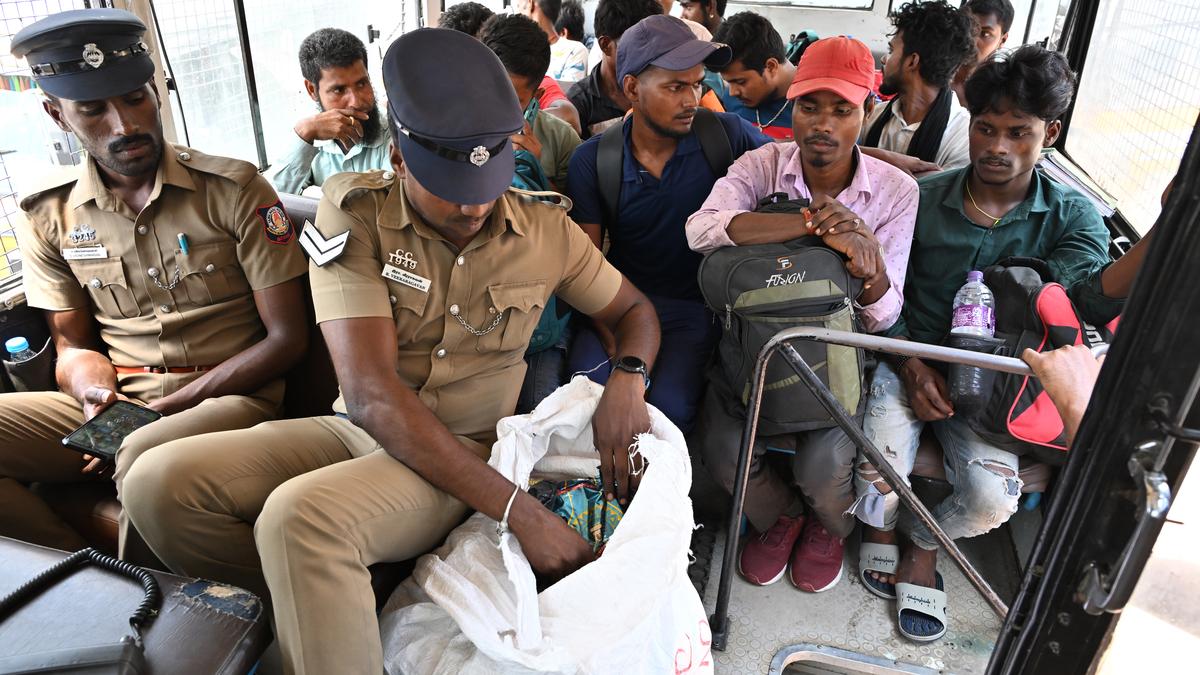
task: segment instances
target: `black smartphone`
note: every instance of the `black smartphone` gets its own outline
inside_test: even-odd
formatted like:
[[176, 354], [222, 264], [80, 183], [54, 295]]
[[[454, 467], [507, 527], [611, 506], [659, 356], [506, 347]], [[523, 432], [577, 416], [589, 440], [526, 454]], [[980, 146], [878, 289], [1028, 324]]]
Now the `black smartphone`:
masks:
[[122, 400], [118, 400], [93, 418], [61, 440], [65, 447], [112, 462], [124, 438], [134, 431], [161, 418], [161, 414], [151, 409]]

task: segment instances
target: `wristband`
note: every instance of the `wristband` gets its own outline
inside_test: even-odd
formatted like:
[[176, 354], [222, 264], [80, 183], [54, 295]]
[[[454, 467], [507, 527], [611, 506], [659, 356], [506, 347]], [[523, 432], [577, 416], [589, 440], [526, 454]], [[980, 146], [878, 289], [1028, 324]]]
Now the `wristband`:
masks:
[[913, 357], [906, 355], [891, 355], [891, 365], [896, 375], [901, 375], [903, 366]]

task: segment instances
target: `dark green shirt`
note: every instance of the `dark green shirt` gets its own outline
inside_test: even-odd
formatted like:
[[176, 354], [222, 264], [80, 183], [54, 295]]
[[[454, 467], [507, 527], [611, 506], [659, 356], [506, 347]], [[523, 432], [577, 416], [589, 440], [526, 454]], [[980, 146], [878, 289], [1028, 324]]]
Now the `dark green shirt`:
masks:
[[1100, 275], [1111, 261], [1108, 252], [1109, 233], [1099, 213], [1084, 196], [1035, 170], [1028, 197], [991, 228], [976, 225], [963, 213], [964, 187], [969, 168], [940, 172], [919, 181], [920, 197], [900, 320], [884, 333], [889, 336], [904, 336], [923, 343], [939, 344], [949, 332], [953, 298], [971, 270], [981, 270], [1005, 258], [1015, 256], [1040, 258], [1048, 263], [1056, 281], [1063, 285], [1083, 318], [1093, 324], [1105, 324], [1122, 311], [1123, 299], [1108, 298], [1101, 292]]

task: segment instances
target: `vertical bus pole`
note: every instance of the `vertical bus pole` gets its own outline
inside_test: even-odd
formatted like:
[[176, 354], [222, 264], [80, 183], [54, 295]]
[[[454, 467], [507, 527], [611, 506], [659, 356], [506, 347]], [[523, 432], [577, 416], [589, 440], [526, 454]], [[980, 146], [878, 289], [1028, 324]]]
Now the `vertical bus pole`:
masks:
[[244, 4], [244, 0], [233, 0], [233, 4], [239, 45], [243, 63], [243, 69], [258, 160], [258, 167], [260, 171], [266, 170], [268, 161], [255, 76]]

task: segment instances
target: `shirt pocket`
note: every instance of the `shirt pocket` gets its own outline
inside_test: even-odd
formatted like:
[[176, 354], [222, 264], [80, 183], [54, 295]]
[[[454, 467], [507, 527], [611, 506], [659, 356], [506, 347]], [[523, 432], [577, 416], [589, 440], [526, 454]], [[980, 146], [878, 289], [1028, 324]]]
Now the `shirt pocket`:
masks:
[[87, 290], [97, 310], [109, 317], [133, 318], [141, 315], [139, 304], [128, 282], [120, 256], [96, 260], [77, 260], [69, 263], [80, 284]]
[[205, 306], [222, 302], [234, 297], [248, 294], [251, 290], [239, 263], [236, 244], [230, 241], [194, 245], [190, 247], [188, 253], [176, 252], [176, 258], [181, 274], [181, 282], [190, 300], [194, 305]]
[[[488, 291], [496, 311], [506, 315], [497, 330], [501, 335], [498, 345], [498, 351], [525, 351], [547, 301], [546, 280], [532, 281], [488, 285]], [[481, 348], [488, 349], [493, 342], [485, 337], [480, 340]]]
[[429, 297], [427, 293], [393, 282], [389, 282], [389, 300], [392, 305], [392, 313], [396, 328], [397, 342], [398, 346], [402, 348], [414, 342], [420, 329], [424, 324], [424, 313]]

